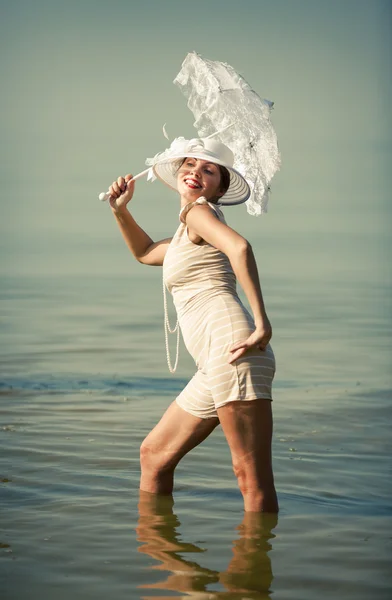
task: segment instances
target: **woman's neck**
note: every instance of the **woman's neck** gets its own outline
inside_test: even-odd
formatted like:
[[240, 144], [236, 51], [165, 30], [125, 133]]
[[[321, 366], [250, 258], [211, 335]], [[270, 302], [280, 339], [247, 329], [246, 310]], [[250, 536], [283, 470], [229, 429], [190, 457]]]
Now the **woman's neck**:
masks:
[[186, 198], [182, 196], [181, 199], [180, 204], [180, 208], [183, 209], [186, 205], [196, 201], [197, 200], [204, 196], [200, 196], [196, 198], [192, 199]]

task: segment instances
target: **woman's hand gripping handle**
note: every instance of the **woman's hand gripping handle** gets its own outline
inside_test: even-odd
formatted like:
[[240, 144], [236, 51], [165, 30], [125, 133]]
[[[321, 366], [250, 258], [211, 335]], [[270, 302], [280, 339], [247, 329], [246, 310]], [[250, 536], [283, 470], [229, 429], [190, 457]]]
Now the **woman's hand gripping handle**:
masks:
[[117, 180], [112, 183], [107, 194], [110, 206], [115, 213], [118, 213], [125, 209], [128, 203], [129, 203], [133, 196], [135, 184], [135, 180], [130, 173], [124, 177], [120, 176]]
[[[124, 178], [118, 178], [117, 182], [113, 182], [112, 187], [111, 185], [108, 191], [109, 192], [103, 193], [103, 192], [99, 194], [99, 200], [104, 201], [109, 200], [110, 203], [113, 209], [112, 203], [110, 201], [113, 196], [112, 195], [113, 188], [113, 184], [118, 182], [119, 180]], [[131, 175], [127, 175], [125, 179], [127, 182], [131, 179], [134, 181], [146, 175], [150, 172], [151, 168], [150, 167], [148, 168], [143, 171], [132, 177]], [[129, 198], [128, 202], [132, 198]], [[127, 178], [131, 178], [130, 179], [127, 180]]]

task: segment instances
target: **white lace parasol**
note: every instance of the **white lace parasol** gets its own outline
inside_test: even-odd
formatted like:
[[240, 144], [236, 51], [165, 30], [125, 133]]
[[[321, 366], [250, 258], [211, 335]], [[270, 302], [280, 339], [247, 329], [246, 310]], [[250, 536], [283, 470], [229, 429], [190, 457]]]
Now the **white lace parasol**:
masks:
[[228, 64], [221, 62], [204, 59], [194, 51], [186, 56], [179, 73], [174, 80], [188, 100], [188, 106], [196, 119], [194, 124], [200, 138], [207, 137], [215, 134], [217, 138], [231, 149], [235, 157], [234, 167], [246, 178], [252, 192], [246, 203], [248, 212], [253, 215], [258, 215], [267, 211], [269, 185], [275, 173], [281, 166], [276, 134], [270, 119], [270, 115], [273, 103], [267, 100], [262, 100], [243, 78]]

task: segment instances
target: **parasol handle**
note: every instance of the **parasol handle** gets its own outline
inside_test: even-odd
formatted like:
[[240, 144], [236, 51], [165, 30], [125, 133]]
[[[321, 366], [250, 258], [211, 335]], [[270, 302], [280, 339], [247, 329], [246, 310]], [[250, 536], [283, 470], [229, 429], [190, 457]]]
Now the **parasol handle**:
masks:
[[[146, 175], [147, 175], [151, 168], [151, 166], [143, 171], [134, 176], [133, 176], [131, 181], [135, 181], [140, 178]], [[109, 200], [110, 196], [111, 197], [109, 192], [103, 193], [103, 192], [99, 194], [99, 200], [104, 201]]]

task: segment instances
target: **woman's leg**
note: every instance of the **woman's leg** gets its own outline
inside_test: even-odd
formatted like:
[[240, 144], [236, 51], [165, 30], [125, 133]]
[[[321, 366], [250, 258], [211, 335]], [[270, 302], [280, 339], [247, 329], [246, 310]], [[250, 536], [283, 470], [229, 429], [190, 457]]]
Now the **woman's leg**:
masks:
[[234, 472], [237, 478], [240, 489], [244, 499], [244, 505], [245, 511], [256, 512], [269, 512], [274, 513], [278, 512], [278, 503], [274, 483], [272, 467], [271, 447], [273, 423], [272, 416], [271, 401], [266, 399], [257, 399], [259, 400], [230, 402], [217, 410], [220, 422], [230, 448]]
[[169, 407], [160, 421], [148, 435], [142, 443], [140, 452], [141, 474], [140, 489], [151, 493], [172, 494], [174, 470], [181, 458], [205, 439], [219, 423], [219, 419], [215, 417], [206, 419], [199, 418], [186, 412], [174, 401]]

